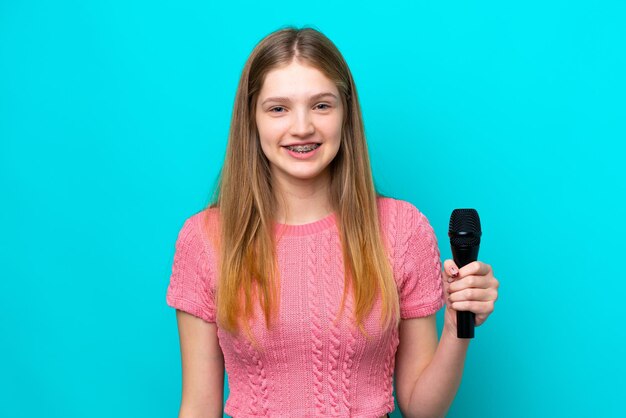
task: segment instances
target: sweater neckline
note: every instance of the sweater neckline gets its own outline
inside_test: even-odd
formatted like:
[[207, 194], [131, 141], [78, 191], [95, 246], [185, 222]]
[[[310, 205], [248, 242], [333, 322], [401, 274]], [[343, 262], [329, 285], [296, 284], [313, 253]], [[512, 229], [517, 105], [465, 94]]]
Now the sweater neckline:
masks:
[[300, 236], [311, 235], [332, 227], [336, 224], [336, 217], [334, 212], [332, 212], [321, 219], [309, 223], [294, 225], [275, 222], [275, 230], [279, 235], [294, 236]]

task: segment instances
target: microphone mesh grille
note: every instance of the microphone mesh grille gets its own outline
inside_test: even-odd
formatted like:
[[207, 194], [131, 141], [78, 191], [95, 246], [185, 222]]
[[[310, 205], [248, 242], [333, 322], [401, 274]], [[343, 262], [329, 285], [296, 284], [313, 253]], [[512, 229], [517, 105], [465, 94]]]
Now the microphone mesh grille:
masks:
[[449, 236], [451, 240], [451, 244], [457, 246], [474, 246], [480, 244], [481, 228], [480, 220], [477, 211], [474, 209], [454, 209], [450, 218], [449, 229]]

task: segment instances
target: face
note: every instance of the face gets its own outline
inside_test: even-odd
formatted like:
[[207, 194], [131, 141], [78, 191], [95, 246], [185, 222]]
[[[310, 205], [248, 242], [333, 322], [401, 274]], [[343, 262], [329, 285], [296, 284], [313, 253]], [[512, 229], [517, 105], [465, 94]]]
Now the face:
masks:
[[338, 90], [335, 84], [320, 71], [312, 67], [294, 62], [272, 70], [267, 74], [256, 102], [256, 121], [261, 147], [270, 164], [273, 179], [280, 186], [307, 184], [314, 182], [329, 182], [329, 165], [336, 156], [340, 146], [343, 109]]

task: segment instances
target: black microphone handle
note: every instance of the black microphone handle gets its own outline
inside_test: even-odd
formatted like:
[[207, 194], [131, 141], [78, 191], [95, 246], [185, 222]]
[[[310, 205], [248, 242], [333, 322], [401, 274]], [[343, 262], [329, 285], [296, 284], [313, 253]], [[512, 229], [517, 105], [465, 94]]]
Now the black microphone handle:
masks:
[[[455, 263], [459, 269], [472, 262], [478, 260], [479, 245], [473, 246], [451, 246], [452, 255]], [[457, 338], [474, 338], [475, 314], [469, 311], [457, 311]]]

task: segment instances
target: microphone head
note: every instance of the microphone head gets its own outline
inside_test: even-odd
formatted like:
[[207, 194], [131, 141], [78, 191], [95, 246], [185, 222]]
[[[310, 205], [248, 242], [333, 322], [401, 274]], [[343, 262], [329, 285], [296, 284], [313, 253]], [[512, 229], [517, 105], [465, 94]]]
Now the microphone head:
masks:
[[451, 245], [456, 247], [477, 246], [480, 244], [481, 230], [481, 226], [478, 212], [474, 209], [454, 209], [451, 215], [450, 219], [448, 236], [450, 237]]

